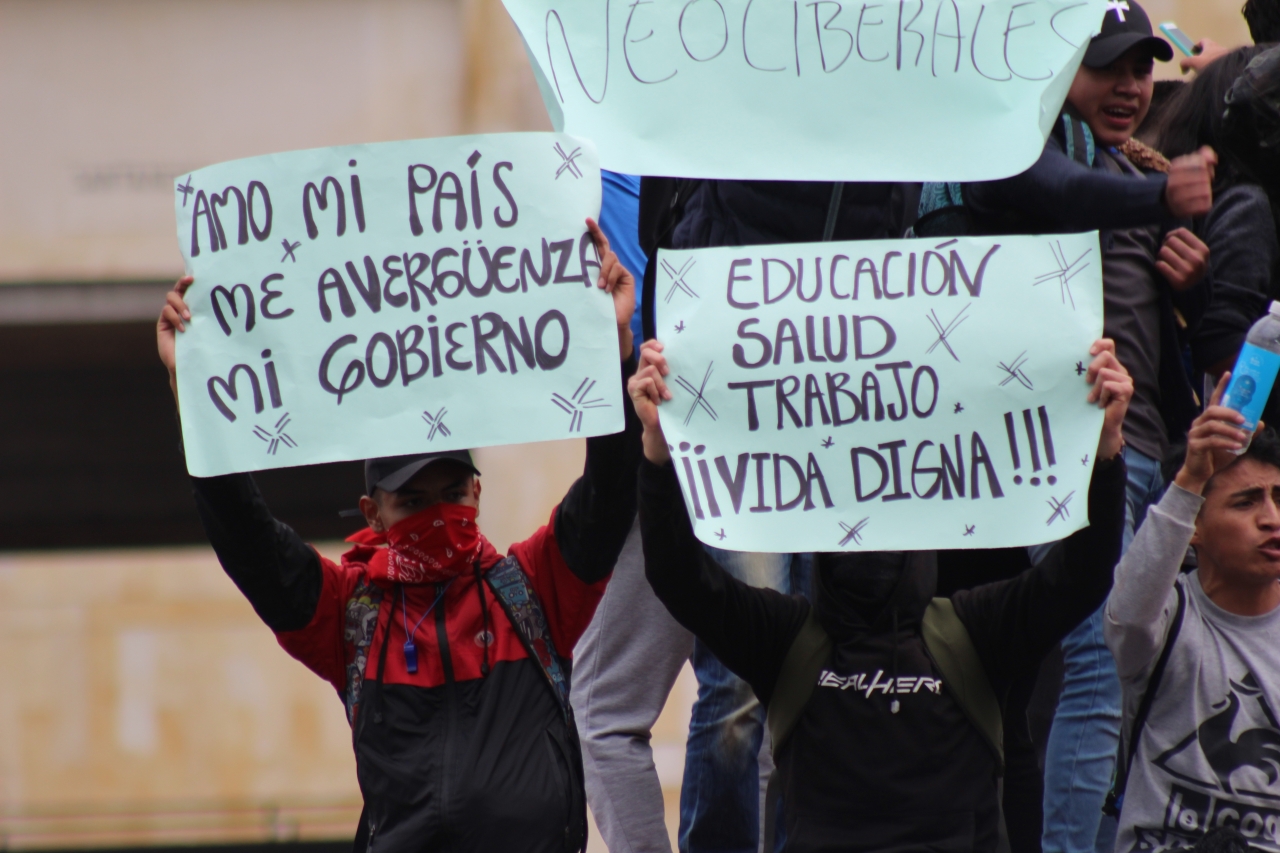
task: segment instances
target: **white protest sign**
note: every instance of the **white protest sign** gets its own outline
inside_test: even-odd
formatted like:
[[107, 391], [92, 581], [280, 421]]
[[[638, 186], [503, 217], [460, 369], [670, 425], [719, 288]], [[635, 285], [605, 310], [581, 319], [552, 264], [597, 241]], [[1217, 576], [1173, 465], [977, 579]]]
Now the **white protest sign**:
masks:
[[178, 384], [188, 471], [197, 476], [418, 452], [613, 433], [624, 428], [617, 337], [612, 299], [594, 285], [600, 266], [584, 220], [598, 215], [602, 191], [595, 151], [589, 142], [560, 134], [529, 133], [445, 138], [289, 152], [218, 164], [178, 179], [176, 205], [178, 241], [195, 282], [186, 296], [193, 315], [187, 332], [178, 335]]
[[768, 552], [937, 549], [1022, 546], [1058, 539], [1086, 525], [1088, 487], [1102, 421], [1102, 410], [1086, 402], [1089, 347], [1102, 333], [1102, 283], [1097, 232], [1076, 235], [838, 242], [660, 252], [657, 292], [658, 337], [666, 345], [673, 399], [661, 407], [662, 422], [698, 539], [724, 549]]
[[554, 128], [595, 140], [605, 168], [632, 174], [729, 179], [884, 181], [971, 181], [1004, 178], [1034, 164], [1060, 111], [1090, 37], [1099, 30], [1107, 0], [898, 0], [868, 3], [839, 0], [647, 0], [643, 2], [560, 0], [503, 0], [521, 32]]

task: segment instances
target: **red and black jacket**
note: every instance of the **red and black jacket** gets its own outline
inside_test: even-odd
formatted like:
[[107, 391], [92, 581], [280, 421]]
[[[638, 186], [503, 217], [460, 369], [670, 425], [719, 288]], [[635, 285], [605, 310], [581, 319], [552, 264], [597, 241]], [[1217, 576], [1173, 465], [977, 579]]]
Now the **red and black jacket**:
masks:
[[[357, 545], [336, 564], [318, 555], [289, 528], [272, 517], [252, 478], [245, 474], [193, 480], [198, 509], [221, 564], [286, 650], [336, 688], [353, 730], [359, 780], [365, 801], [364, 850], [401, 852], [434, 850], [574, 851], [586, 846], [584, 775], [576, 731], [491, 590], [475, 574], [465, 573], [446, 585], [401, 585], [369, 578], [366, 564], [374, 549]], [[550, 523], [510, 549], [541, 603], [554, 647], [566, 660], [592, 617], [634, 518], [641, 428], [627, 399], [625, 432], [588, 439], [585, 470], [553, 512]], [[407, 627], [417, 648], [417, 673], [409, 674], [404, 653]], [[503, 559], [487, 542], [479, 565], [482, 573]]]

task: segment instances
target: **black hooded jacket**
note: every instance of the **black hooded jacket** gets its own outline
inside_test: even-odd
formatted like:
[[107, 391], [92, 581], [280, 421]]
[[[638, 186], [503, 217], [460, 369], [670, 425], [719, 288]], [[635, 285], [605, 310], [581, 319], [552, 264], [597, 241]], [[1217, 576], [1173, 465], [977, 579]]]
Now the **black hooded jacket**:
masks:
[[[832, 654], [790, 736], [776, 752], [789, 851], [995, 851], [998, 831], [997, 764], [989, 748], [946, 689], [921, 637], [921, 620], [937, 584], [937, 554], [914, 551], [879, 611], [868, 615], [860, 590], [847, 588], [826, 561], [820, 561], [815, 605], [818, 621], [835, 642]], [[641, 462], [639, 507], [647, 576], [657, 595], [682, 625], [693, 632], [726, 666], [749, 683], [763, 705], [770, 703], [785, 656], [811, 608], [804, 598], [747, 586], [728, 575], [710, 558], [694, 537], [673, 465], [658, 466]], [[951, 599], [975, 646], [997, 695], [1003, 697], [1014, 679], [1034, 667], [1049, 649], [1100, 605], [1109, 590], [1121, 543], [1125, 471], [1120, 459], [1096, 466], [1089, 494], [1090, 526], [1068, 537], [1039, 564], [1015, 578], [956, 593]]]

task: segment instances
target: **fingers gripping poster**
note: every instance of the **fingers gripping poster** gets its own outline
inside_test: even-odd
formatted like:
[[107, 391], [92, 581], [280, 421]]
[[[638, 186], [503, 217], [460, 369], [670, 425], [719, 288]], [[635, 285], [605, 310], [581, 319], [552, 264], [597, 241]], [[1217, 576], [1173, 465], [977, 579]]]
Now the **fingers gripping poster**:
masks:
[[1040, 154], [1092, 35], [1099, 31], [1109, 0], [891, 0], [887, 2], [780, 0], [503, 0], [523, 38], [554, 128], [595, 140], [606, 168], [627, 173], [729, 179], [884, 181], [968, 181], [1004, 178], [1029, 168]]
[[179, 244], [194, 282], [186, 296], [193, 318], [177, 339], [179, 399], [188, 470], [197, 476], [390, 455], [611, 433], [623, 429], [617, 334], [611, 297], [595, 286], [600, 264], [584, 220], [598, 215], [602, 191], [596, 154], [589, 142], [560, 134], [528, 133], [446, 138], [297, 151], [218, 164], [177, 179], [176, 209]]
[[937, 549], [1020, 546], [1056, 540], [1086, 525], [1088, 489], [1103, 411], [1087, 401], [1091, 344], [1102, 335], [1102, 283], [1097, 233], [1055, 236], [842, 242], [660, 252], [655, 305], [670, 372], [665, 381], [674, 398], [660, 406], [661, 419], [698, 539], [724, 549], [771, 552]]

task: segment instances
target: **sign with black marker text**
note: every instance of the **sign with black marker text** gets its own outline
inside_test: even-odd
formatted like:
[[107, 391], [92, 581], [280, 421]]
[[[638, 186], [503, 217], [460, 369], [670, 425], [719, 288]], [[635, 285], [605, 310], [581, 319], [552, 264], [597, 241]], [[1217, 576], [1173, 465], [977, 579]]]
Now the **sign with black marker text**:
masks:
[[723, 549], [771, 552], [935, 549], [1021, 546], [1056, 540], [1087, 524], [1087, 492], [1103, 415], [1086, 400], [1090, 345], [1102, 335], [1102, 287], [1098, 236], [1093, 234], [819, 243], [659, 252], [656, 295], [658, 336], [666, 346], [673, 399], [661, 407], [662, 422], [698, 539]]
[[624, 428], [616, 329], [611, 298], [594, 286], [600, 265], [584, 220], [598, 215], [602, 191], [595, 151], [589, 142], [561, 134], [525, 133], [419, 140], [290, 152], [218, 164], [177, 180], [177, 236], [194, 282], [187, 295], [193, 318], [178, 339], [178, 384], [188, 470], [197, 476], [427, 451], [606, 434]]

